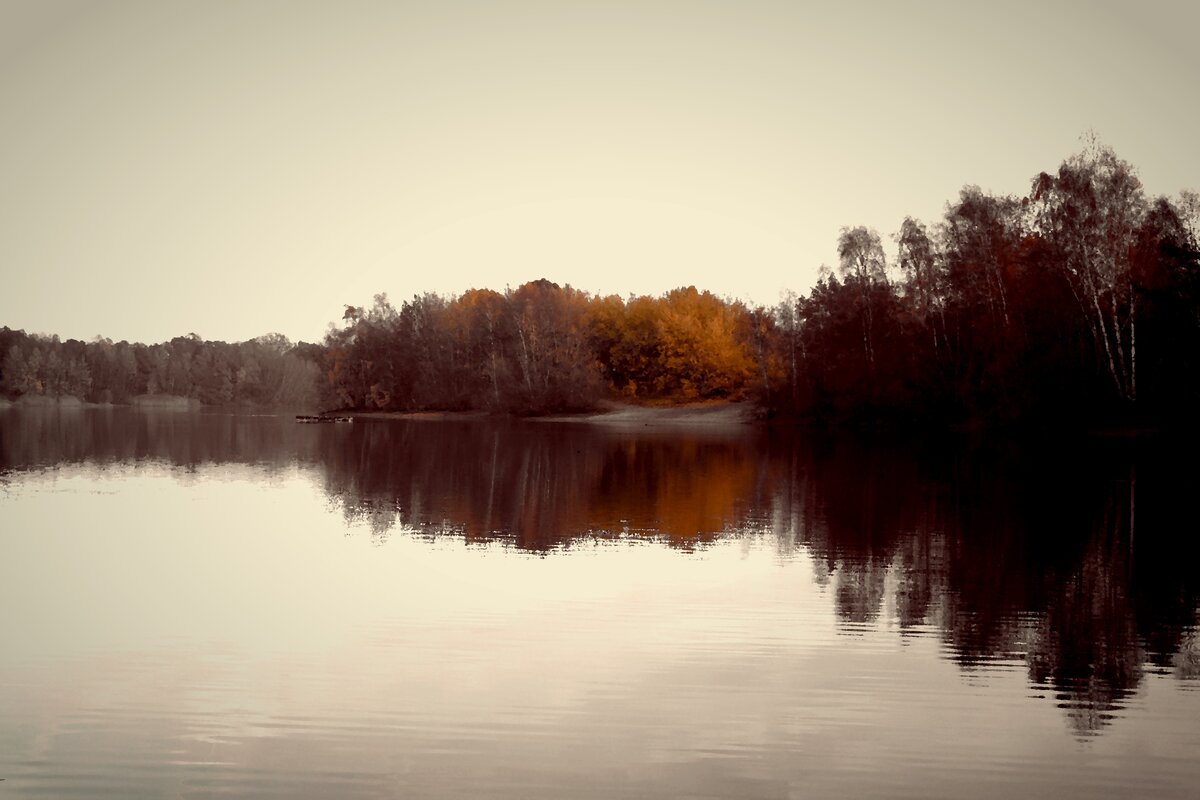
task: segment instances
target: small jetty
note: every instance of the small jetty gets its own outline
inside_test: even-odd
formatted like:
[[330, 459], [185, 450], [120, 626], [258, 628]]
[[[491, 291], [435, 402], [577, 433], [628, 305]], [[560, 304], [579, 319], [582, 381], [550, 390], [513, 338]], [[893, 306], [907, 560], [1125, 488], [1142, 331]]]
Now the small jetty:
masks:
[[348, 416], [318, 415], [296, 415], [295, 419], [297, 423], [303, 423], [307, 424], [316, 423], [352, 423], [355, 418]]

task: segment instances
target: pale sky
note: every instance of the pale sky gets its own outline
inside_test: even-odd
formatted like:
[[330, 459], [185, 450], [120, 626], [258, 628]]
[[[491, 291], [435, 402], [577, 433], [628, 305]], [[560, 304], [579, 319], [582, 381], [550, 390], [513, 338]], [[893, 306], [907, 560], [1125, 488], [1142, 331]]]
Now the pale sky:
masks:
[[507, 287], [541, 277], [599, 294], [657, 294], [685, 284], [756, 303], [775, 304], [784, 290], [808, 291], [822, 263], [835, 264], [838, 229], [865, 223], [889, 240], [907, 214], [935, 222], [965, 183], [1000, 193], [1025, 194], [1034, 174], [1055, 169], [1090, 128], [1137, 168], [1150, 194], [1200, 188], [1200, 3], [871, 3], [598, 1], [340, 2], [81, 2], [0, 0], [0, 325], [69, 337], [159, 341], [187, 333], [234, 342], [276, 330], [294, 339], [318, 340], [347, 303], [364, 305], [379, 291], [399, 302], [420, 292]]

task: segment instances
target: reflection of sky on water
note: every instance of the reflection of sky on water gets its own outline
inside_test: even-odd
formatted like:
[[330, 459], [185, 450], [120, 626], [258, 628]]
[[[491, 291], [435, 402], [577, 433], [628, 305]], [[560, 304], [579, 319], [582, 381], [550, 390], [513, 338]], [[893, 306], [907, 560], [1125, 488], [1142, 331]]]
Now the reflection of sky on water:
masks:
[[[1104, 736], [1078, 751], [1053, 704], [1032, 699], [1023, 662], [1006, 658], [960, 672], [935, 626], [920, 624], [903, 635], [890, 607], [868, 624], [845, 621], [835, 612], [836, 589], [813, 581], [814, 562], [805, 548], [782, 550], [768, 533], [728, 538], [689, 554], [658, 543], [590, 542], [545, 556], [520, 551], [503, 542], [464, 547], [460, 540], [395, 535], [383, 547], [348, 528], [318, 492], [307, 467], [259, 484], [257, 468], [210, 466], [188, 476], [156, 466], [96, 473], [88, 467], [67, 467], [24, 482], [4, 503], [3, 631], [6, 708], [38, 737], [6, 736], [29, 761], [5, 768], [36, 783], [35, 761], [69, 774], [89, 758], [103, 776], [105, 759], [121, 751], [132, 781], [215, 774], [216, 793], [271, 780], [369, 796], [406, 774], [400, 785], [466, 791], [486, 773], [500, 794], [523, 795], [531, 785], [570, 786], [585, 776], [603, 776], [593, 785], [661, 792], [710, 779], [727, 790], [769, 795], [785, 786], [857, 787], [869, 795], [908, 784], [944, 794], [978, 790], [960, 762], [1000, 780], [1015, 763], [1049, 786], [1071, 773], [1075, 788], [1099, 782], [1081, 768], [1103, 754], [1106, 776], [1127, 782], [1137, 744], [1154, 735], [1159, 758], [1178, 768], [1195, 742], [1196, 693], [1186, 706], [1167, 676], [1152, 678]], [[1169, 796], [1173, 772], [1155, 778]], [[939, 764], [933, 784], [920, 766]], [[81, 735], [95, 739], [87, 756]]]
[[[620, 603], [644, 604], [665, 591], [683, 592], [689, 607], [721, 606], [734, 584], [754, 585], [754, 579], [779, 567], [762, 543], [735, 539], [688, 557], [654, 543], [581, 542], [549, 561], [500, 541], [463, 547], [461, 539], [429, 538], [412, 528], [382, 545], [370, 537], [366, 522], [349, 525], [315, 488], [312, 469], [294, 469], [290, 475], [267, 477], [258, 469], [234, 465], [210, 466], [192, 474], [155, 465], [141, 468], [64, 467], [24, 481], [6, 501], [5, 583], [13, 597], [39, 598], [32, 608], [8, 607], [7, 622], [24, 642], [41, 641], [46, 648], [125, 647], [164, 637], [223, 640], [273, 653], [320, 644], [313, 634], [336, 634], [338, 619], [353, 623], [366, 613], [414, 614], [433, 627], [485, 601], [489, 615], [541, 613], [557, 604]], [[685, 594], [696, 582], [720, 596]], [[808, 588], [808, 603], [820, 596], [810, 582], [797, 582], [796, 589]], [[806, 563], [804, 556], [793, 553], [790, 560]]]

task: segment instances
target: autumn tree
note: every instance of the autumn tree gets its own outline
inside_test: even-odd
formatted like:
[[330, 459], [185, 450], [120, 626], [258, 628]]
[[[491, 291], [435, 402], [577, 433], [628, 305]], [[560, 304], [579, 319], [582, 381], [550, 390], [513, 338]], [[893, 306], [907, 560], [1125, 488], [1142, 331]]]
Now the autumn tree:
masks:
[[519, 409], [530, 411], [552, 411], [585, 409], [594, 405], [602, 386], [596, 362], [590, 347], [588, 301], [587, 295], [568, 286], [562, 287], [543, 278], [523, 285], [507, 295], [515, 338], [514, 347], [520, 388], [516, 397]]
[[663, 370], [655, 386], [659, 394], [690, 400], [718, 398], [741, 398], [754, 374], [754, 362], [740, 333], [749, 327], [746, 308], [739, 303], [726, 302], [708, 292], [690, 286], [670, 291], [663, 300], [658, 317], [659, 350]]
[[471, 385], [468, 389], [476, 404], [493, 409], [503, 409], [511, 393], [514, 380], [511, 359], [513, 343], [517, 335], [513, 317], [508, 312], [508, 302], [504, 296], [494, 290], [474, 289], [466, 292], [450, 303], [456, 348], [460, 350], [466, 375], [471, 377]]
[[665, 367], [662, 354], [662, 340], [659, 320], [662, 302], [657, 298], [638, 296], [623, 302], [614, 296], [592, 306], [590, 330], [599, 361], [612, 389], [619, 394], [631, 399], [643, 399], [657, 397], [663, 391]]

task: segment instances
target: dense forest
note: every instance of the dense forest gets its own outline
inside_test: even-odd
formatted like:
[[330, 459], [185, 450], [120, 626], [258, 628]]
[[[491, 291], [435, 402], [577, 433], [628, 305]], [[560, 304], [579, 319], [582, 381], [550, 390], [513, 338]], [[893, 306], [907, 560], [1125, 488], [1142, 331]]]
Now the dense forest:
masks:
[[1070, 420], [1076, 424], [1125, 424], [1184, 419], [1200, 399], [1200, 197], [1188, 191], [1176, 199], [1147, 197], [1133, 168], [1095, 140], [1053, 172], [1037, 175], [1026, 197], [999, 196], [966, 186], [934, 225], [906, 218], [887, 249], [880, 234], [864, 227], [844, 228], [838, 239], [839, 264], [823, 273], [808, 295], [790, 297], [774, 308], [751, 307], [687, 286], [658, 297], [596, 296], [541, 279], [501, 292], [478, 288], [457, 296], [419, 295], [395, 308], [383, 294], [369, 307], [350, 306], [320, 345], [293, 344], [276, 335], [234, 345], [186, 337], [152, 346], [47, 339], [0, 331], [0, 387], [8, 394], [67, 394], [119, 403], [144, 392], [190, 396], [208, 404], [240, 403], [366, 410], [479, 410], [523, 414], [588, 410], [609, 398], [663, 403], [752, 399], [764, 416], [826, 424], [949, 423]]

